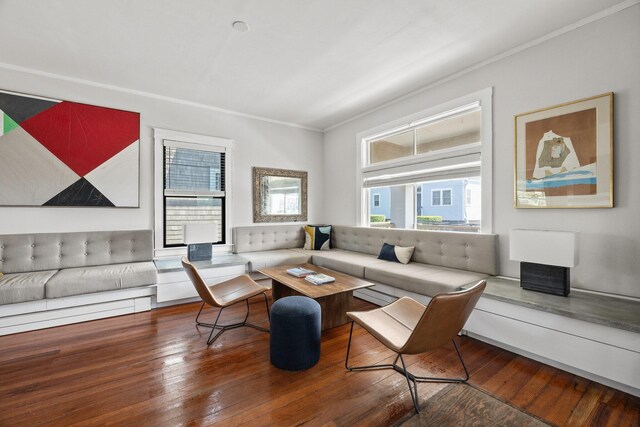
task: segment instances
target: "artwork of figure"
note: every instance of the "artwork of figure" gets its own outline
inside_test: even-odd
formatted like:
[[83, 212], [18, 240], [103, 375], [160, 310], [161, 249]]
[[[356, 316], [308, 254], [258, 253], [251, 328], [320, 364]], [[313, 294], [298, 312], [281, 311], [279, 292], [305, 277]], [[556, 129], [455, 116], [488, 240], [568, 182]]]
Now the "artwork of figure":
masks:
[[580, 167], [580, 163], [573, 147], [571, 138], [560, 136], [550, 130], [543, 135], [538, 144], [536, 155], [536, 162], [533, 177], [539, 179], [560, 173], [568, 172]]

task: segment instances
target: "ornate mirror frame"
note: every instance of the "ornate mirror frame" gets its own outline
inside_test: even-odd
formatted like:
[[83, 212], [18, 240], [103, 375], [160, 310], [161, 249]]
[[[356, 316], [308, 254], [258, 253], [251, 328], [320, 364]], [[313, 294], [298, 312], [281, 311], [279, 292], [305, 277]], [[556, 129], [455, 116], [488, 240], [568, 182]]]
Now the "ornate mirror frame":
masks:
[[[303, 171], [269, 168], [253, 167], [253, 219], [254, 223], [272, 222], [286, 222], [307, 221], [307, 172]], [[262, 212], [261, 207], [263, 204], [261, 188], [262, 177], [273, 176], [292, 178], [300, 178], [301, 182], [301, 210], [300, 214], [291, 215], [283, 214], [266, 214]]]

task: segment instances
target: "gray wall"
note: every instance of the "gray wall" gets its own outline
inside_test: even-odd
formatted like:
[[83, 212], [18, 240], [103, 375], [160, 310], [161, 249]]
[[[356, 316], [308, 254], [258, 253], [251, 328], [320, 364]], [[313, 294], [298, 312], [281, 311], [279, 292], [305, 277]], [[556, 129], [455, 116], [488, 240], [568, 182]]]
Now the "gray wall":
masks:
[[[518, 262], [509, 261], [509, 230], [513, 228], [531, 228], [580, 231], [580, 265], [572, 270], [572, 286], [611, 293], [640, 297], [640, 188], [640, 169], [636, 166], [640, 159], [640, 68], [640, 6], [636, 5], [608, 17], [586, 25], [392, 104], [325, 133], [324, 222], [338, 224], [356, 224], [356, 201], [359, 196], [356, 180], [356, 134], [371, 128], [490, 86], [494, 87], [493, 114], [493, 232], [500, 234], [500, 273], [509, 276], [519, 276]], [[513, 206], [514, 115], [532, 110], [603, 93], [614, 91], [614, 136], [615, 209], [517, 210]]]
[[207, 109], [111, 90], [89, 85], [4, 69], [0, 68], [0, 88], [7, 90], [127, 110], [141, 112], [140, 209], [0, 207], [0, 234], [43, 232], [108, 230], [153, 228], [153, 127], [157, 127], [193, 133], [229, 138], [235, 141], [235, 159], [233, 167], [233, 225], [252, 225], [252, 166], [273, 167], [308, 171], [309, 200], [308, 213], [310, 222], [321, 222], [321, 206], [318, 196], [322, 194], [322, 133], [223, 113]]

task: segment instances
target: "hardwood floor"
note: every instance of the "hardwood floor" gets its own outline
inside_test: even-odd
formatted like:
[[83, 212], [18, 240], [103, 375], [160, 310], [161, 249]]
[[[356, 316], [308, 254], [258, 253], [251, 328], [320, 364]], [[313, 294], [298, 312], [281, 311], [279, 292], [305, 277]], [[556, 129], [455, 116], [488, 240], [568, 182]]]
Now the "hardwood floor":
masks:
[[[186, 425], [298, 425], [387, 425], [396, 423], [413, 412], [405, 378], [391, 370], [348, 372], [343, 368], [349, 330], [348, 324], [323, 332], [321, 361], [308, 371], [286, 372], [273, 367], [269, 361], [269, 334], [249, 328], [240, 328], [226, 332], [210, 347], [206, 348], [207, 328], [198, 329], [192, 324], [200, 304], [187, 304], [142, 313], [8, 336], [0, 337], [0, 426], [113, 425], [141, 426]], [[471, 373], [470, 384], [555, 425], [640, 426], [640, 399], [467, 337], [461, 337], [461, 351]], [[457, 375], [457, 359], [452, 346], [423, 355], [406, 357], [411, 370], [420, 375]], [[353, 364], [367, 364], [390, 361], [392, 353], [357, 326], [352, 346]], [[253, 301], [251, 321], [267, 326], [264, 304], [257, 298]], [[446, 385], [419, 384], [420, 401], [424, 402]], [[242, 319], [244, 306], [238, 305], [223, 313], [225, 323]], [[355, 299], [355, 309], [374, 308], [369, 303]], [[214, 310], [208, 309], [205, 319], [213, 317]]]

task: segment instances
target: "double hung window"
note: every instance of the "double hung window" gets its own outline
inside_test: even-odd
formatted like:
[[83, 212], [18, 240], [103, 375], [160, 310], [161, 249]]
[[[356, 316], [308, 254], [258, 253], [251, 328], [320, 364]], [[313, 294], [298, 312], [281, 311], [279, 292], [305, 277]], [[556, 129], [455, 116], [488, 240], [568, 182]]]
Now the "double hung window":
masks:
[[185, 224], [217, 223], [219, 240], [215, 243], [224, 242], [225, 204], [225, 152], [219, 149], [187, 148], [183, 146], [173, 146], [170, 141], [166, 141], [164, 147], [164, 247], [183, 246], [183, 228]]
[[218, 230], [218, 242], [211, 242], [217, 246], [216, 251], [229, 251], [230, 235], [230, 210], [231, 202], [230, 183], [233, 148], [233, 142], [229, 139], [154, 128], [155, 150], [155, 246], [156, 256], [185, 254], [183, 229], [186, 224], [208, 224], [215, 223]]

